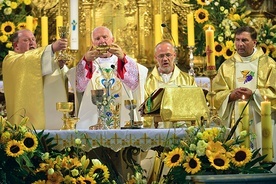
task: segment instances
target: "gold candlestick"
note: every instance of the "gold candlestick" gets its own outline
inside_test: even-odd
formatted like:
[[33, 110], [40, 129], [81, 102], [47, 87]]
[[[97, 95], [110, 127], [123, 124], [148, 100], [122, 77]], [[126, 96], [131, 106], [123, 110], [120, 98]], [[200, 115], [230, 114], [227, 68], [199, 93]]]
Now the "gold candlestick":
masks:
[[217, 75], [217, 71], [215, 70], [208, 70], [205, 72], [206, 76], [210, 79], [210, 92], [209, 90], [208, 94], [210, 97], [210, 103], [209, 108], [210, 112], [209, 116], [209, 120], [207, 124], [207, 127], [209, 127], [211, 123], [216, 123], [214, 124], [220, 125], [221, 123], [221, 118], [218, 116], [217, 111], [214, 105], [214, 97], [216, 94], [217, 93], [213, 91], [213, 80], [216, 75]]

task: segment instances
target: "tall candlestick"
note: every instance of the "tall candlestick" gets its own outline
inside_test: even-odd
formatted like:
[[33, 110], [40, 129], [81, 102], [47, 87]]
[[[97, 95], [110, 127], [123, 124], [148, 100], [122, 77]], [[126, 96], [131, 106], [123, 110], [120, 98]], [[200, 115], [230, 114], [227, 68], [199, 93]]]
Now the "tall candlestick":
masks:
[[40, 45], [44, 46], [47, 46], [48, 44], [48, 17], [44, 16], [42, 16], [41, 19], [41, 30], [42, 44]]
[[194, 16], [192, 11], [191, 13], [187, 14], [187, 28], [188, 32], [187, 30], [188, 38], [188, 46], [194, 46], [195, 44], [194, 28]]
[[33, 32], [33, 17], [31, 16], [26, 16], [26, 29], [27, 29]]
[[60, 39], [58, 28], [59, 27], [63, 26], [63, 16], [58, 15], [56, 18], [56, 39]]
[[154, 42], [156, 46], [159, 42], [161, 42], [162, 37], [161, 30], [161, 16], [160, 14], [156, 14], [154, 17], [154, 25], [155, 29], [154, 32], [155, 38]]
[[205, 31], [206, 41], [206, 48], [207, 70], [216, 70], [215, 59], [215, 55], [214, 50], [215, 52], [214, 37], [214, 31], [210, 28], [209, 28]]
[[272, 140], [272, 131], [271, 112], [271, 102], [265, 99], [265, 101], [261, 102], [261, 117], [262, 135], [262, 155], [268, 155], [264, 158], [264, 162], [272, 162], [273, 160]]
[[173, 42], [175, 45], [177, 47], [179, 43], [178, 38], [178, 15], [176, 14], [172, 14], [171, 17], [171, 32], [173, 40]]
[[[250, 148], [250, 144], [249, 129], [249, 106], [247, 106], [246, 105], [247, 103], [248, 102], [244, 100], [244, 96], [243, 95], [243, 100], [238, 102], [238, 111], [239, 113], [242, 117], [241, 122], [240, 120], [241, 126], [241, 131], [245, 131], [247, 132], [247, 136], [244, 138], [244, 142], [242, 143], [245, 147]], [[242, 112], [242, 110], [244, 114], [241, 114]], [[246, 106], [246, 108], [244, 109], [244, 108]], [[243, 108], [244, 110], [244, 112], [243, 110]]]

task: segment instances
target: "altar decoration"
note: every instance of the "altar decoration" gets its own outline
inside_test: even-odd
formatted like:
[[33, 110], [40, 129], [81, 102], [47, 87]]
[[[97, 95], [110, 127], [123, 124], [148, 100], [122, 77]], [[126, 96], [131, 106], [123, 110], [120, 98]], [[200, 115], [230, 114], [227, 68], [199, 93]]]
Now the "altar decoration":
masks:
[[0, 116], [0, 155], [1, 159], [0, 164], [0, 181], [4, 184], [15, 184], [13, 183], [21, 184], [30, 183], [34, 184], [51, 183], [58, 183], [62, 184], [71, 183], [115, 183], [110, 179], [111, 173], [107, 166], [103, 164], [97, 159], [90, 159], [86, 158], [86, 154], [82, 148], [84, 144], [82, 142], [83, 135], [79, 134], [77, 138], [74, 140], [74, 144], [69, 147], [63, 147], [63, 150], [56, 150], [55, 147], [57, 145], [52, 142], [53, 138], [48, 137], [50, 134], [44, 134], [43, 130], [39, 132], [32, 130], [25, 126], [29, 119], [26, 117], [22, 119], [19, 125], [12, 125], [7, 120]]
[[[12, 44], [10, 40], [11, 35], [16, 31], [26, 27], [26, 16], [31, 14], [32, 8], [31, 4], [31, 0], [26, 0], [22, 1], [12, 0], [8, 1], [4, 0], [5, 1], [1, 1], [0, 6], [1, 7], [0, 12], [0, 18], [1, 16], [0, 23], [1, 28], [0, 35], [0, 62], [2, 62], [4, 58], [7, 54], [9, 50], [12, 50]], [[37, 18], [33, 18], [33, 32], [36, 28], [37, 24]]]
[[178, 144], [172, 145], [170, 151], [164, 153], [164, 163], [170, 169], [167, 175], [164, 176], [162, 183], [180, 183], [178, 184], [186, 183], [187, 176], [194, 175], [242, 174], [263, 173], [271, 173], [267, 167], [271, 164], [262, 162], [267, 155], [259, 156], [260, 149], [252, 150], [242, 145], [243, 140], [243, 136], [249, 136], [245, 133], [240, 134], [242, 136], [235, 139], [228, 139], [227, 134], [229, 133], [225, 127], [220, 127], [206, 128], [202, 126], [195, 127], [191, 126], [186, 131], [185, 137]]
[[257, 30], [258, 34], [258, 42], [265, 52], [271, 57], [276, 58], [276, 48], [273, 43], [275, 43], [276, 39], [275, 35], [276, 31], [276, 26], [273, 24], [271, 19], [263, 18], [251, 18], [250, 15], [251, 11], [246, 9], [246, 1], [242, 0], [215, 0], [204, 0], [206, 1], [198, 0], [189, 0], [189, 2], [192, 6], [192, 11], [194, 12], [195, 24], [195, 46], [194, 55], [202, 56], [206, 55], [204, 42], [205, 38], [205, 31], [210, 28], [214, 31], [215, 51], [216, 59], [216, 63], [217, 67], [226, 59], [230, 58], [234, 53], [234, 33], [237, 28], [242, 26], [249, 25], [253, 27]]

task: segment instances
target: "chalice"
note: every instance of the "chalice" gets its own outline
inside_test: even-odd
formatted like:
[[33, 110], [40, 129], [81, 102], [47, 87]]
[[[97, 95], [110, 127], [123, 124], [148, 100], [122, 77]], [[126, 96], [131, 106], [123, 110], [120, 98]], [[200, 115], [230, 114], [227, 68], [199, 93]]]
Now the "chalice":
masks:
[[133, 99], [131, 100], [124, 100], [124, 106], [131, 112], [129, 113], [130, 119], [130, 125], [128, 126], [122, 127], [126, 129], [128, 128], [133, 129], [139, 129], [140, 127], [136, 125], [135, 126], [134, 117], [134, 110], [137, 106], [137, 101]]
[[97, 106], [98, 117], [97, 124], [95, 125], [90, 126], [89, 129], [92, 130], [99, 130], [104, 129], [104, 124], [101, 117], [102, 109], [102, 103], [104, 99], [104, 95], [106, 94], [106, 90], [104, 89], [99, 89], [95, 90], [91, 90], [91, 99], [93, 104]]
[[68, 117], [68, 113], [73, 111], [73, 102], [57, 102], [56, 105], [56, 110], [63, 113], [63, 118], [62, 116], [63, 123], [63, 128], [62, 126], [63, 131], [64, 129], [68, 129], [67, 127], [67, 123], [68, 119], [71, 119]]
[[[58, 31], [60, 38], [65, 39], [69, 36], [69, 30], [68, 26], [59, 26], [58, 29]], [[61, 60], [67, 63], [69, 61], [73, 58], [63, 50], [64, 51], [60, 51], [56, 59], [57, 61], [61, 61]]]

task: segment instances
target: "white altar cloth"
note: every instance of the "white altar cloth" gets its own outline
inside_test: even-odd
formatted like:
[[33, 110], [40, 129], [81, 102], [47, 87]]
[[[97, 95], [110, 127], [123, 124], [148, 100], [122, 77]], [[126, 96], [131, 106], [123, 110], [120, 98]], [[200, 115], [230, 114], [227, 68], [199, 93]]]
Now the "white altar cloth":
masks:
[[158, 146], [169, 146], [174, 143], [178, 142], [183, 137], [185, 133], [185, 129], [181, 128], [172, 129], [121, 129], [99, 130], [44, 130], [44, 134], [49, 133], [49, 137], [54, 137], [53, 143], [57, 143], [56, 149], [61, 150], [66, 147], [75, 145], [75, 139], [78, 138], [82, 139], [83, 149], [88, 152], [93, 149], [101, 146], [109, 148], [116, 152], [117, 152], [124, 148], [131, 146], [139, 148], [144, 151], [145, 151]]

